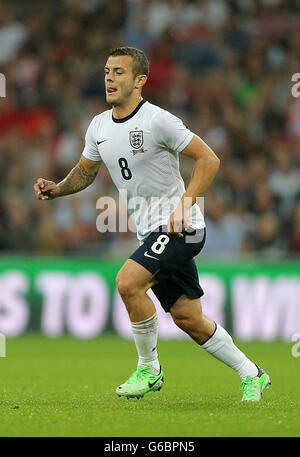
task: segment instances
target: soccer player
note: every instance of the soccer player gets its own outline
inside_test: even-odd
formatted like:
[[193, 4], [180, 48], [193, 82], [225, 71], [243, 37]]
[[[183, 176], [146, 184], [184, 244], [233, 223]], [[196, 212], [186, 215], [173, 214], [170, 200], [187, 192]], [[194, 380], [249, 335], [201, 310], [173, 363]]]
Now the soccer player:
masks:
[[[78, 163], [59, 184], [39, 177], [33, 188], [39, 200], [49, 200], [78, 192], [84, 189], [94, 181], [102, 162], [105, 163], [116, 186], [121, 191], [126, 190], [128, 201], [138, 200], [138, 205], [128, 205], [128, 210], [134, 217], [140, 245], [119, 270], [116, 280], [117, 286], [128, 312], [138, 356], [137, 368], [126, 382], [117, 387], [116, 393], [121, 396], [141, 398], [148, 392], [160, 390], [164, 383], [163, 370], [159, 361], [157, 348], [158, 330], [158, 320], [155, 306], [146, 292], [151, 288], [166, 312], [170, 312], [175, 323], [206, 351], [235, 370], [241, 378], [242, 401], [259, 401], [264, 390], [271, 383], [268, 374], [250, 360], [237, 348], [228, 332], [221, 326], [202, 313], [200, 298], [204, 293], [199, 283], [194, 257], [201, 251], [205, 241], [205, 223], [197, 200], [209, 187], [219, 167], [219, 160], [207, 144], [185, 127], [181, 120], [163, 109], [148, 102], [142, 98], [142, 91], [149, 73], [149, 63], [143, 51], [130, 47], [120, 47], [111, 51], [105, 66], [106, 99], [112, 108], [94, 117], [87, 129], [83, 153]], [[179, 153], [192, 158], [195, 162], [192, 178], [186, 190], [179, 169]]]

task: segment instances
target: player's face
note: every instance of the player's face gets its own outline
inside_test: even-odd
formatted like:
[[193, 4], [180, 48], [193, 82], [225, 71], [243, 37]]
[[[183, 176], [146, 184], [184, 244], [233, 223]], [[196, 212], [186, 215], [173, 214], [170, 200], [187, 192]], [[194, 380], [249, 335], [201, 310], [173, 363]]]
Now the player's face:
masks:
[[105, 66], [105, 77], [106, 97], [106, 101], [113, 106], [117, 106], [125, 103], [133, 93], [135, 86], [135, 79], [133, 75], [132, 68], [132, 57], [127, 55], [122, 56], [111, 56], [109, 57]]

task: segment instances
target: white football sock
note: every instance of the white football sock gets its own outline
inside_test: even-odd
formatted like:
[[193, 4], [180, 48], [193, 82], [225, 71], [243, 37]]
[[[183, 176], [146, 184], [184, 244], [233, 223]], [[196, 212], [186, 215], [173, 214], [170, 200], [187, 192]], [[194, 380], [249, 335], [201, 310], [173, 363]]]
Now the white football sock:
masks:
[[216, 329], [214, 333], [201, 347], [218, 359], [225, 363], [227, 365], [236, 370], [241, 378], [245, 378], [248, 376], [252, 377], [256, 377], [258, 373], [258, 369], [256, 365], [246, 357], [244, 353], [240, 351], [234, 343], [231, 337], [228, 333], [223, 327], [216, 323]]
[[151, 317], [143, 321], [139, 322], [131, 322], [132, 329], [133, 335], [137, 350], [139, 358], [138, 359], [138, 366], [145, 367], [150, 364], [152, 374], [158, 374], [160, 370], [160, 364], [158, 358], [157, 348], [158, 332], [158, 317], [156, 311]]

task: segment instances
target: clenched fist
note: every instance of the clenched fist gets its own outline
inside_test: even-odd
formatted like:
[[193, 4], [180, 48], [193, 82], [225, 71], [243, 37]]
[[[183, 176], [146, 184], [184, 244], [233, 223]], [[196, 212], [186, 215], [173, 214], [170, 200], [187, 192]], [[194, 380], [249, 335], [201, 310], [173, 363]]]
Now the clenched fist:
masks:
[[59, 196], [59, 189], [57, 185], [57, 184], [52, 181], [46, 180], [42, 178], [38, 178], [36, 183], [34, 185], [34, 191], [39, 200], [52, 200], [57, 197]]

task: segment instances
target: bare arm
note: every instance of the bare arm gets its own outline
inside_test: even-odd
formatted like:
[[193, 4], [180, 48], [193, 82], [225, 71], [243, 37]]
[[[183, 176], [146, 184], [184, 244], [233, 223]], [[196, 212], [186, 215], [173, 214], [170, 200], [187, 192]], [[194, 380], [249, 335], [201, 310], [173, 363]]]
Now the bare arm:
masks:
[[78, 192], [84, 189], [90, 185], [95, 179], [98, 173], [102, 161], [92, 161], [88, 159], [83, 156], [81, 156], [80, 160], [74, 168], [70, 172], [64, 180], [57, 184], [59, 192], [59, 196], [70, 195]]
[[197, 197], [201, 197], [210, 185], [219, 168], [220, 162], [219, 158], [214, 153], [208, 145], [200, 138], [195, 134], [192, 140], [182, 152], [185, 155], [194, 159], [195, 160], [195, 164], [191, 180], [178, 206], [175, 211], [171, 216], [169, 222], [169, 232], [177, 232], [176, 226], [178, 226], [180, 231], [180, 227], [185, 226], [186, 215], [188, 215], [191, 207], [196, 201]]
[[51, 181], [46, 180], [42, 178], [38, 178], [37, 182], [34, 186], [34, 190], [38, 198], [42, 200], [51, 200], [55, 198], [76, 193], [88, 187], [94, 180], [100, 168], [102, 161], [93, 161], [81, 156], [79, 161], [69, 173], [64, 180], [57, 184]]
[[[190, 207], [196, 202], [196, 198], [203, 195], [204, 193], [210, 185], [219, 168], [220, 160], [206, 143], [195, 134], [193, 138], [186, 148], [181, 153], [194, 159], [195, 160], [195, 164], [191, 180], [181, 200], [186, 201], [185, 206]], [[188, 199], [185, 197], [191, 197]]]

